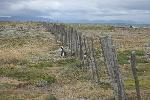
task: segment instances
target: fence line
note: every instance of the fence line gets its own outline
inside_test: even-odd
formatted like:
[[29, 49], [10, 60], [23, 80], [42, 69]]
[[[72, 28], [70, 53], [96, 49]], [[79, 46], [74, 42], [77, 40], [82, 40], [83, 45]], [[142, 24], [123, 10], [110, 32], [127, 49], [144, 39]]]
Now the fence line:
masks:
[[[90, 79], [99, 84], [103, 81], [100, 80], [100, 70], [99, 70], [101, 66], [98, 65], [99, 60], [96, 54], [97, 53], [96, 51], [97, 49], [101, 50], [104, 57], [104, 61], [106, 64], [108, 73], [109, 81], [113, 89], [115, 98], [117, 100], [126, 100], [127, 98], [125, 91], [124, 84], [121, 72], [119, 68], [118, 60], [117, 57], [117, 53], [115, 48], [113, 45], [111, 37], [108, 36], [102, 37], [99, 38], [100, 42], [99, 41], [100, 48], [96, 48], [95, 45], [95, 38], [91, 37], [90, 38], [85, 36], [80, 32], [76, 29], [70, 26], [67, 26], [63, 24], [44, 24], [47, 30], [53, 33], [57, 42], [61, 41], [61, 45], [69, 48], [68, 55], [69, 57], [73, 57], [81, 61], [81, 66], [87, 69], [92, 71], [92, 78]], [[137, 73], [135, 69], [135, 55], [136, 54], [132, 53], [131, 58], [131, 64], [134, 77], [136, 86], [137, 96], [138, 100], [141, 100], [139, 87], [139, 83], [137, 77]]]

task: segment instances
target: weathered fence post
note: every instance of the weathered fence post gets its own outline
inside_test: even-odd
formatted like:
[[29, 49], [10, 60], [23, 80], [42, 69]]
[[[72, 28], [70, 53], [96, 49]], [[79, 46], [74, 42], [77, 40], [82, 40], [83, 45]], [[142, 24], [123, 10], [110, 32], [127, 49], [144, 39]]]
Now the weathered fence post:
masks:
[[78, 44], [78, 34], [76, 30], [75, 33], [75, 43], [76, 47], [74, 48], [76, 48], [75, 52], [76, 50], [75, 55], [77, 59], [78, 56], [78, 50], [79, 52], [78, 47], [79, 47]]
[[113, 45], [112, 50], [114, 58], [114, 68], [115, 78], [117, 83], [118, 89], [118, 98], [122, 100], [128, 99], [126, 97], [125, 89], [124, 91], [124, 86], [121, 73], [120, 73], [118, 61], [117, 56], [117, 54], [114, 46]]
[[85, 55], [87, 53], [87, 49], [86, 38], [87, 37], [83, 36], [83, 41], [84, 49], [85, 53], [84, 51]]
[[95, 52], [94, 43], [93, 38], [91, 38], [92, 48], [92, 57], [93, 55], [94, 64], [96, 75], [96, 80], [99, 85], [100, 80], [99, 79], [99, 71], [96, 59]]
[[67, 39], [68, 34], [66, 30], [66, 27], [64, 25], [64, 42], [65, 46], [67, 46], [67, 42], [68, 38]]
[[107, 36], [105, 37], [104, 37], [100, 39], [101, 41], [102, 49], [103, 53], [106, 63], [108, 72], [109, 78], [111, 82], [111, 85], [114, 91], [115, 97], [118, 100], [125, 100], [127, 99], [126, 96], [123, 83], [122, 80], [121, 74], [119, 70], [119, 66], [117, 60], [116, 52], [115, 49], [112, 44], [112, 40], [111, 37]]
[[71, 42], [73, 42], [72, 45], [73, 51], [73, 55], [71, 56], [75, 56], [76, 50], [76, 41], [75, 36], [76, 38], [75, 34], [76, 36], [76, 32], [74, 28], [73, 27], [72, 36], [73, 41]]
[[114, 73], [113, 69], [112, 65], [113, 67], [112, 56], [110, 52], [112, 52], [109, 50], [111, 50], [110, 46], [112, 45], [111, 41], [109, 37], [102, 37], [104, 38], [100, 38], [101, 44], [100, 42], [103, 53], [104, 58], [107, 66], [108, 74], [110, 82], [111, 85], [114, 91], [115, 97], [117, 99], [116, 95], [117, 97], [117, 87], [115, 86], [117, 86], [115, 81], [114, 78]]
[[80, 52], [80, 60], [83, 60], [83, 56], [82, 43], [82, 33], [79, 33], [79, 40]]
[[145, 57], [147, 61], [150, 61], [150, 44], [146, 43], [145, 43], [143, 48], [144, 54]]
[[71, 48], [71, 41], [70, 43], [71, 39], [71, 34], [70, 27], [67, 27], [68, 39], [68, 46], [70, 50]]
[[64, 47], [64, 30], [63, 25], [60, 25], [60, 27], [61, 39], [62, 44]]
[[73, 28], [71, 26], [70, 31], [70, 44], [71, 56], [73, 52]]
[[83, 36], [83, 49], [84, 47], [83, 52], [83, 56], [84, 54], [83, 58], [84, 66], [85, 64], [87, 69], [87, 61], [88, 63], [87, 56], [87, 49], [88, 51], [87, 46], [86, 38], [87, 37]]
[[92, 81], [94, 78], [94, 72], [93, 63], [91, 55], [91, 49], [90, 45], [91, 47], [90, 43], [90, 39], [88, 37], [87, 39], [87, 48], [88, 50], [87, 55], [88, 63], [89, 67], [92, 72]]
[[135, 85], [137, 97], [137, 100], [141, 100], [140, 91], [139, 84], [138, 75], [137, 77], [137, 73], [136, 69], [137, 71], [136, 66], [136, 56], [135, 51], [132, 51], [131, 56], [131, 64], [133, 76], [135, 81]]

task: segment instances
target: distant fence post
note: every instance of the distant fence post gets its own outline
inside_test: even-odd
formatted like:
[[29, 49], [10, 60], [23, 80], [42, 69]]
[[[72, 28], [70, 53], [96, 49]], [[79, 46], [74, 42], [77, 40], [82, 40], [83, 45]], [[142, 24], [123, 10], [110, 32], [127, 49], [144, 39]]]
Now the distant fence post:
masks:
[[78, 53], [79, 55], [78, 50], [79, 52], [78, 46], [79, 48], [78, 43], [78, 34], [76, 30], [75, 35], [75, 48], [76, 48], [75, 52], [76, 50], [75, 55], [77, 59], [78, 57]]
[[150, 61], [150, 44], [146, 43], [144, 45], [144, 49], [143, 47], [144, 51], [144, 55], [147, 60]]
[[66, 29], [64, 25], [64, 32], [65, 36], [64, 34], [65, 37], [64, 42], [65, 46], [67, 46], [68, 36], [68, 31], [67, 33]]
[[79, 40], [80, 52], [80, 60], [82, 61], [83, 60], [83, 56], [82, 43], [82, 34], [80, 32], [79, 36]]
[[137, 100], [141, 100], [140, 92], [139, 83], [139, 82], [136, 69], [136, 55], [135, 51], [132, 51], [131, 56], [131, 64], [133, 76], [135, 81], [135, 85], [137, 97]]

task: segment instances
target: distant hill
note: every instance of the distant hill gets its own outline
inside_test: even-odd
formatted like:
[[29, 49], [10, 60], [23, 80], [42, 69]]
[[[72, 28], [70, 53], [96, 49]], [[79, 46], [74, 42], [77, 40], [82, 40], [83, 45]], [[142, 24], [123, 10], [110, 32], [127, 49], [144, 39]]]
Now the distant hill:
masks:
[[3, 17], [5, 16], [1, 17], [0, 16], [0, 21], [12, 21], [25, 22], [29, 21], [38, 22], [52, 22], [54, 21], [49, 18], [37, 17], [28, 16], [30, 17], [26, 16], [21, 17], [23, 16], [9, 16]]
[[26, 16], [5, 16], [7, 17], [3, 16], [1, 18], [0, 16], [0, 21], [35, 21], [36, 23], [36, 21], [51, 22], [62, 22], [77, 23], [134, 23], [136, 22], [125, 20], [79, 20], [73, 19], [75, 20], [69, 19], [53, 19], [44, 17], [40, 17]]
[[128, 25], [126, 26], [130, 25], [134, 25], [138, 26], [147, 27], [147, 26], [149, 27], [150, 25], [144, 24], [137, 24], [136, 22], [128, 20], [88, 20], [84, 19], [86, 20], [68, 19], [54, 19], [47, 17], [43, 17], [27, 16], [0, 16], [0, 21], [10, 21], [25, 22], [31, 21], [36, 22], [55, 22], [70, 23], [75, 23], [90, 24], [102, 24], [117, 25], [121, 26]]

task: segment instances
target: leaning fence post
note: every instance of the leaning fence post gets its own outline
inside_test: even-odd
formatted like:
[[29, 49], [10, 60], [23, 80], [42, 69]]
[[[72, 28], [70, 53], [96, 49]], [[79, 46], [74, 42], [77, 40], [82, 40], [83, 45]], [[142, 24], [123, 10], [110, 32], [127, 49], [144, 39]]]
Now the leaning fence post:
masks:
[[112, 44], [112, 40], [111, 37], [107, 36], [105, 37], [104, 37], [100, 39], [101, 41], [102, 49], [103, 53], [107, 66], [109, 78], [110, 79], [112, 88], [113, 88], [116, 100], [126, 100], [126, 94], [125, 96], [124, 86], [122, 80], [121, 74], [119, 69], [119, 65], [118, 65], [116, 53], [115, 49]]
[[136, 69], [136, 55], [135, 51], [132, 51], [131, 56], [131, 64], [133, 76], [135, 81], [135, 85], [137, 97], [137, 100], [141, 100], [140, 92], [139, 83], [139, 82]]
[[116, 50], [114, 46], [112, 47], [112, 51], [114, 62], [114, 68], [115, 78], [117, 83], [118, 89], [118, 96], [119, 100], [121, 99], [122, 100], [126, 100], [127, 98], [126, 99], [126, 94], [124, 88], [124, 86], [121, 73], [119, 69], [119, 66], [117, 56]]
[[117, 88], [115, 83], [116, 83], [114, 79], [114, 73], [112, 65], [113, 66], [112, 60], [112, 56], [110, 52], [111, 48], [110, 50], [111, 41], [109, 37], [102, 37], [101, 39], [100, 37], [101, 45], [102, 49], [104, 58], [107, 66], [108, 74], [110, 82], [110, 83], [114, 91], [115, 96], [117, 99], [116, 95], [117, 97]]

